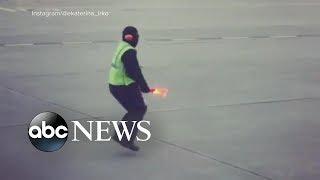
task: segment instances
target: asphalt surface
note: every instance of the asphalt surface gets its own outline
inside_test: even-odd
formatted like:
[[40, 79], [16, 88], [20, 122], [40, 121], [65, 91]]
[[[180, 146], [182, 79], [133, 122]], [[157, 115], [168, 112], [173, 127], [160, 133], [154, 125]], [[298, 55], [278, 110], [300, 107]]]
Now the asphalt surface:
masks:
[[[0, 140], [1, 144], [0, 163], [0, 180], [58, 179], [159, 180], [167, 179], [200, 180], [315, 180], [320, 179], [320, 110], [320, 10], [320, 2], [315, 0], [284, 0], [260, 1], [256, 0], [218, 1], [207, 0], [199, 1], [125, 1], [95, 0], [91, 1], [77, 0], [62, 1], [58, 0], [0, 0]], [[61, 150], [51, 153], [40, 152], [30, 144], [27, 133], [28, 123], [41, 111], [55, 111], [69, 122], [73, 120], [118, 120], [124, 112], [107, 91], [106, 81], [108, 68], [122, 29], [125, 25], [134, 25], [139, 28], [141, 39], [138, 49], [140, 62], [147, 80], [151, 86], [161, 86], [169, 88], [169, 96], [163, 99], [147, 95], [148, 111], [145, 119], [152, 121], [152, 139], [147, 143], [140, 144], [142, 150], [137, 153], [126, 151], [113, 142], [105, 143], [90, 142], [76, 143], [69, 140]], [[95, 17], [65, 17], [61, 16], [47, 17], [31, 15], [36, 11], [106, 11], [110, 15]]]

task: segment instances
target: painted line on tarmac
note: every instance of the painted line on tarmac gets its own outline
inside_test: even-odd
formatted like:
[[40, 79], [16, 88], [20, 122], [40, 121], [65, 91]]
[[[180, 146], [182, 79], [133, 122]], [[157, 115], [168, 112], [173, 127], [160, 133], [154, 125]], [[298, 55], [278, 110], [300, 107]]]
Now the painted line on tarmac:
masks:
[[10, 47], [23, 46], [32, 46], [35, 44], [31, 43], [19, 43], [15, 44], [3, 44], [4, 47]]
[[118, 41], [114, 40], [94, 40], [96, 41], [90, 41], [94, 44], [105, 43], [114, 43]]
[[164, 42], [169, 41], [173, 41], [173, 39], [167, 38], [147, 38], [144, 40], [148, 41], [152, 41], [150, 42], [155, 41], [159, 41], [162, 42], [160, 41]]
[[196, 39], [202, 41], [207, 40], [220, 40], [223, 38], [221, 37], [200, 37]]
[[69, 45], [84, 44], [91, 44], [94, 42], [90, 41], [65, 41], [67, 42], [62, 42], [63, 45]]
[[320, 37], [320, 34], [300, 34], [298, 35], [296, 36], [298, 37]]
[[251, 37], [242, 36], [238, 36], [240, 37], [234, 36], [235, 37], [231, 36], [224, 36], [226, 37], [221, 37], [221, 39], [227, 39], [225, 40], [231, 39], [229, 40], [243, 39], [248, 39]]
[[[242, 36], [229, 36], [211, 37], [207, 37], [185, 38], [146, 38], [145, 41], [152, 42], [199, 42], [203, 41], [220, 40], [232, 40], [253, 39], [276, 39], [297, 38], [319, 38], [320, 34], [298, 34], [296, 35], [264, 35]], [[115, 43], [118, 41], [114, 40], [95, 40], [91, 41], [75, 41], [49, 42], [45, 42], [23, 43], [0, 43], [0, 47], [6, 47], [25, 46], [30, 46], [51, 45], [72, 45], [93, 44]]]
[[229, 104], [216, 104], [218, 105], [211, 104], [204, 106], [183, 106], [166, 108], [160, 109], [156, 109], [150, 110], [147, 112], [152, 113], [166, 112], [179, 111], [183, 111], [199, 109], [212, 108], [216, 108], [235, 107], [245, 106], [260, 105], [266, 104], [281, 103], [301, 102], [308, 102], [319, 101], [320, 99], [320, 97], [302, 97], [302, 98], [282, 99], [269, 100], [261, 101], [248, 102], [244, 102]]
[[17, 7], [16, 10], [23, 11], [24, 12], [28, 12], [28, 10], [24, 8], [20, 7]]
[[60, 42], [35, 42], [37, 43], [33, 43], [33, 45], [62, 45], [62, 43]]
[[270, 38], [296, 38], [299, 36], [295, 35], [274, 35], [270, 36]]
[[178, 38], [174, 39], [170, 39], [173, 41], [195, 41], [199, 39], [196, 38]]
[[0, 10], [8, 12], [16, 12], [17, 10], [9, 8], [0, 7]]
[[22, 7], [9, 8], [1, 7], [0, 5], [0, 11], [4, 11], [14, 13], [19, 11], [24, 12], [28, 12], [28, 9], [26, 9]]
[[266, 180], [273, 180], [273, 179], [269, 177], [254, 171], [234, 164], [223, 160], [221, 160], [213, 156], [206, 153], [192, 149], [176, 143], [170, 142], [166, 140], [161, 139], [156, 137], [153, 137], [154, 140], [158, 142], [184, 151], [187, 152], [191, 153], [191, 154], [199, 156], [203, 158], [209, 159], [224, 165], [227, 167], [229, 167], [240, 170], [240, 171], [245, 172], [252, 175], [259, 177]]
[[270, 36], [266, 35], [256, 35], [252, 36], [249, 36], [249, 38], [253, 39], [266, 38], [270, 38]]

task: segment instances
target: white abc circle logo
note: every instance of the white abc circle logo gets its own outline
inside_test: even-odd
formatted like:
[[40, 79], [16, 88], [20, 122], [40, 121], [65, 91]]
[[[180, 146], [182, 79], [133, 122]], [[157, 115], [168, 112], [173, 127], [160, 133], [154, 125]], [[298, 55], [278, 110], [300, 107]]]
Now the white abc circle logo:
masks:
[[[29, 136], [32, 138], [42, 138], [42, 135], [45, 138], [51, 138], [56, 135], [59, 138], [63, 138], [67, 137], [67, 132], [68, 128], [62, 125], [59, 126], [55, 129], [51, 126], [46, 125], [46, 123], [47, 122], [43, 121], [41, 123], [41, 128], [38, 126], [34, 126], [30, 127], [29, 132]], [[60, 130], [62, 130], [64, 131], [61, 135]], [[49, 135], [48, 133], [47, 131], [49, 131]]]
[[37, 149], [42, 151], [49, 152], [56, 151], [60, 149], [65, 143], [67, 139], [68, 135], [68, 127], [64, 119], [59, 115], [53, 112], [45, 112], [38, 114], [31, 122], [29, 126], [28, 133], [30, 141]]

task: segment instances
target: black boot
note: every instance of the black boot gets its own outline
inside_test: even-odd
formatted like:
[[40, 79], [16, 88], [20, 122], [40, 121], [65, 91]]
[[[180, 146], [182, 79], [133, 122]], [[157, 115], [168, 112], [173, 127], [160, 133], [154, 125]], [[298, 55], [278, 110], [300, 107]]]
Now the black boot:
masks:
[[130, 142], [126, 145], [129, 145], [126, 147], [133, 151], [139, 151], [140, 148], [136, 145], [135, 144], [134, 142]]
[[133, 151], [139, 151], [140, 148], [133, 143], [135, 142], [130, 142], [129, 140], [129, 142], [125, 140], [120, 141], [117, 136], [118, 135], [114, 135], [113, 137], [112, 135], [112, 139], [116, 142], [120, 144], [120, 145]]

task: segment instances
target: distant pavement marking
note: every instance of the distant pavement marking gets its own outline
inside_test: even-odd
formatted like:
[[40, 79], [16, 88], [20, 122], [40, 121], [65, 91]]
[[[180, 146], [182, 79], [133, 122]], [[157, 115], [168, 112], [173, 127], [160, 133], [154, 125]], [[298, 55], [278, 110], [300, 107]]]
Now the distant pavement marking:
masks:
[[274, 36], [270, 36], [270, 38], [295, 38], [299, 36], [296, 35], [272, 35]]
[[21, 46], [31, 46], [35, 44], [32, 43], [20, 43], [16, 44], [3, 44], [3, 46], [8, 47]]
[[[319, 38], [320, 34], [298, 34], [294, 35], [263, 35], [241, 36], [228, 36], [206, 37], [184, 38], [148, 38], [144, 39], [145, 41], [152, 42], [198, 42], [212, 40], [234, 40], [251, 39], [255, 40], [256, 39], [276, 39], [297, 38]], [[4, 47], [25, 46], [31, 46], [52, 45], [72, 45], [93, 44], [114, 43], [117, 41], [115, 40], [94, 40], [90, 41], [75, 41], [45, 42], [21, 43], [13, 43], [9, 44], [5, 43], [0, 43], [0, 47]]]
[[16, 12], [16, 10], [15, 9], [5, 8], [0, 6], [0, 10], [8, 12]]
[[198, 39], [196, 38], [175, 38], [177, 39], [172, 39], [172, 41], [194, 41]]
[[231, 39], [229, 40], [236, 39], [247, 39], [251, 37], [241, 36], [224, 36], [226, 37], [221, 37], [221, 39]]
[[67, 45], [80, 44], [90, 44], [94, 42], [91, 41], [65, 41], [67, 42], [62, 42], [62, 44]]
[[28, 10], [24, 8], [20, 7], [17, 7], [16, 10], [23, 11], [23, 12], [27, 12]]

